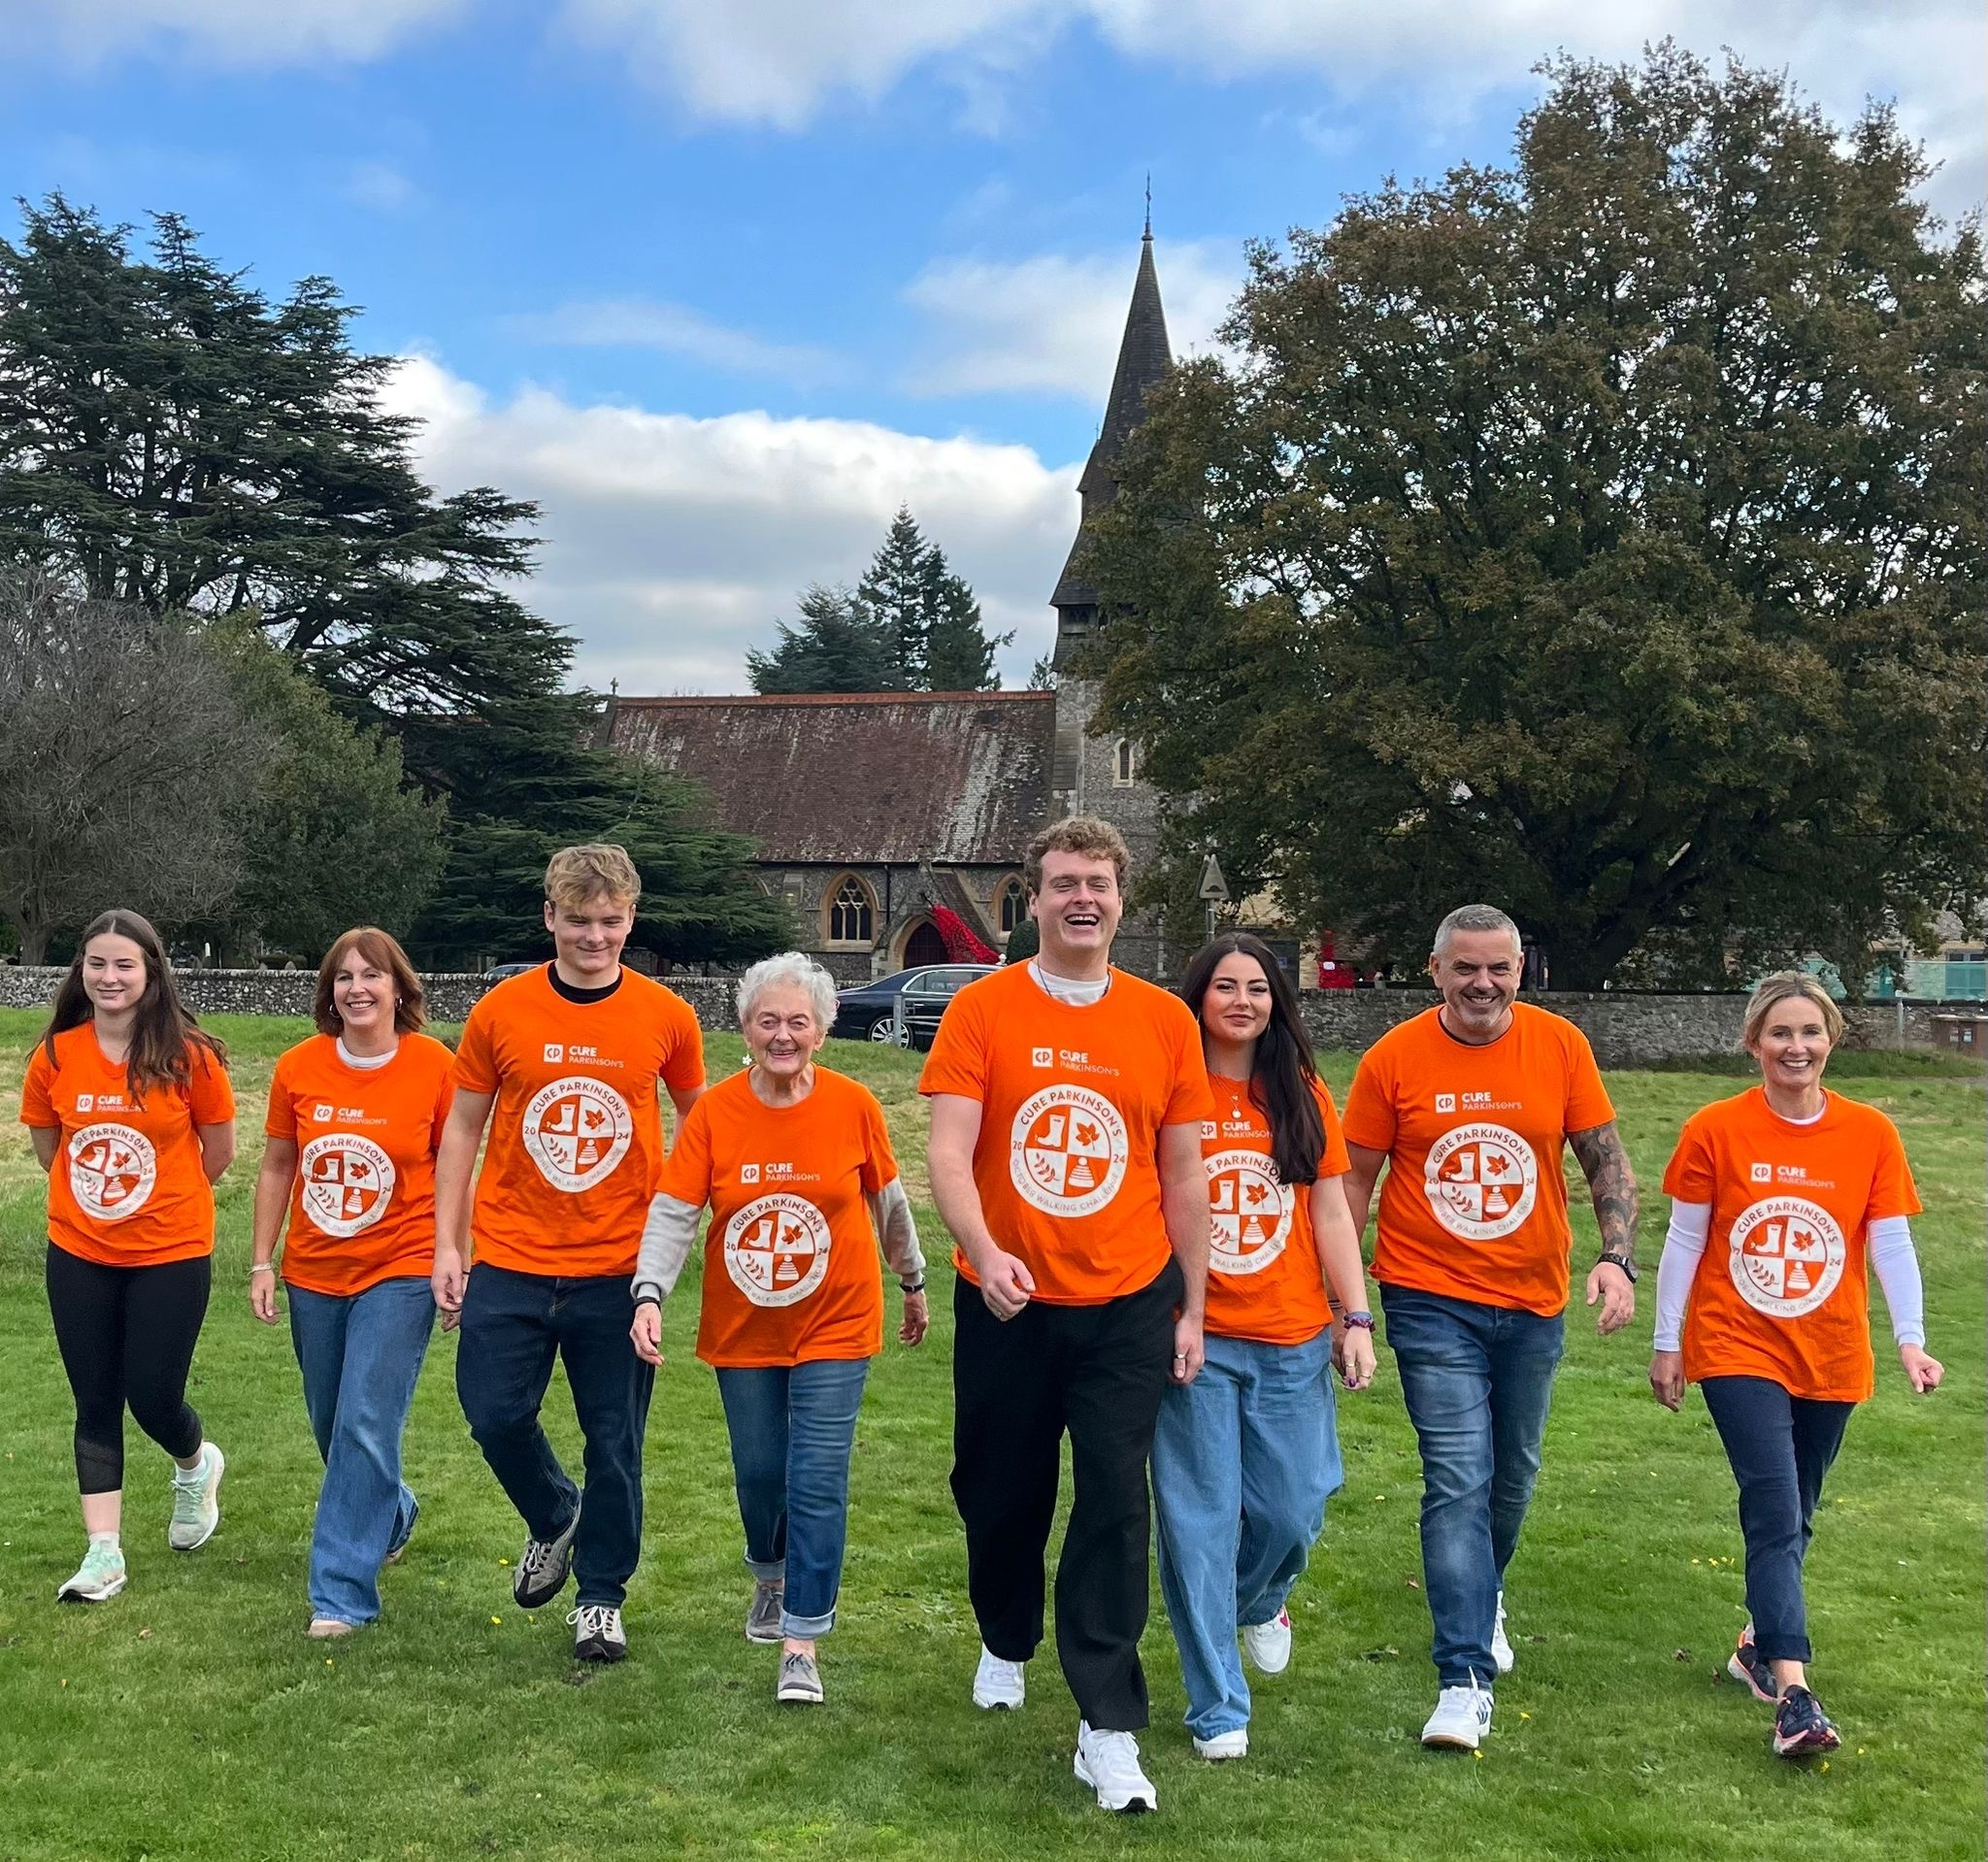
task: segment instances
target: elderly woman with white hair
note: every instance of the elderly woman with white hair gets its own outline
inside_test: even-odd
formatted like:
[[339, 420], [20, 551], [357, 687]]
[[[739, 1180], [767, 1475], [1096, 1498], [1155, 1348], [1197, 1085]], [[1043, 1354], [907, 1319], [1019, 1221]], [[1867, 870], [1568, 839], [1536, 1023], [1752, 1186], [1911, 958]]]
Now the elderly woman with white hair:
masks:
[[881, 1349], [885, 1308], [877, 1249], [898, 1277], [905, 1303], [899, 1340], [916, 1347], [929, 1326], [922, 1253], [878, 1101], [862, 1083], [815, 1063], [838, 1003], [832, 977], [805, 955], [789, 951], [755, 964], [739, 982], [737, 1007], [749, 1065], [704, 1095], [686, 1115], [652, 1202], [632, 1288], [637, 1304], [631, 1338], [644, 1360], [660, 1365], [661, 1304], [669, 1297], [710, 1206], [696, 1354], [715, 1369], [727, 1421], [748, 1567], [756, 1582], [744, 1632], [750, 1642], [782, 1644], [776, 1700], [804, 1704], [823, 1700], [815, 1640], [833, 1627], [846, 1537], [849, 1470], [855, 1423], [870, 1360]]

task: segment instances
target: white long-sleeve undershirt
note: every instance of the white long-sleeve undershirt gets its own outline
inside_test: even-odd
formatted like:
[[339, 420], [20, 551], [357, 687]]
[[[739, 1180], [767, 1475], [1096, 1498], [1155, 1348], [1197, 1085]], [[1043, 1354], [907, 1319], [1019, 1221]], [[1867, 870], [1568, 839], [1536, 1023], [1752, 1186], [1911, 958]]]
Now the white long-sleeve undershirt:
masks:
[[[1710, 1231], [1711, 1204], [1673, 1201], [1658, 1271], [1654, 1348], [1663, 1352], [1678, 1350], [1691, 1290]], [[1866, 1230], [1869, 1262], [1883, 1291], [1896, 1344], [1925, 1346], [1923, 1284], [1906, 1215], [1871, 1219]]]

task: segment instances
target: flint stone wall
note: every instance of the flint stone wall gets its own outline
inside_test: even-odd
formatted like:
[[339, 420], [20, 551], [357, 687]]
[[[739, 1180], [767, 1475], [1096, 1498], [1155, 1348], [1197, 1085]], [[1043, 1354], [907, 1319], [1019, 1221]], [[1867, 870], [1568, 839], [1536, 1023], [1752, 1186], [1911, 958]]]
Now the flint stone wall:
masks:
[[[1544, 992], [1524, 999], [1567, 1017], [1584, 1029], [1603, 1067], [1634, 1067], [1664, 1059], [1738, 1051], [1745, 996]], [[1306, 992], [1300, 999], [1310, 1037], [1319, 1047], [1362, 1051], [1387, 1030], [1434, 1004], [1432, 990], [1403, 989]], [[179, 972], [181, 993], [194, 1013], [309, 1016], [315, 974], [308, 971], [230, 971], [200, 969]], [[1845, 1005], [1846, 1047], [1935, 1047], [1933, 1016], [1955, 1012], [1955, 1005], [1931, 1001]], [[672, 975], [667, 983], [691, 1005], [706, 1029], [737, 1031], [733, 979]], [[489, 984], [480, 974], [435, 974], [423, 978], [433, 1020], [459, 1022]], [[0, 1008], [46, 1007], [64, 973], [60, 967], [0, 966]]]

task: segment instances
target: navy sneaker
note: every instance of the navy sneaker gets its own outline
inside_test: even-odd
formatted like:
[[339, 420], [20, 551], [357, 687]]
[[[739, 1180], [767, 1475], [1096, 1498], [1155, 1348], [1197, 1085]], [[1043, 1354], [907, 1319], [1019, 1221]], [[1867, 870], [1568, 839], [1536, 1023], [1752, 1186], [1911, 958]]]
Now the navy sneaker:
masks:
[[1760, 1653], [1755, 1644], [1753, 1628], [1750, 1623], [1742, 1630], [1738, 1644], [1726, 1666], [1727, 1672], [1733, 1679], [1747, 1686], [1756, 1699], [1766, 1704], [1774, 1705], [1777, 1700], [1776, 1685], [1771, 1665]]
[[1834, 1751], [1840, 1744], [1838, 1730], [1823, 1711], [1818, 1699], [1805, 1686], [1795, 1685], [1781, 1698], [1776, 1712], [1773, 1743], [1775, 1755], [1791, 1759]]

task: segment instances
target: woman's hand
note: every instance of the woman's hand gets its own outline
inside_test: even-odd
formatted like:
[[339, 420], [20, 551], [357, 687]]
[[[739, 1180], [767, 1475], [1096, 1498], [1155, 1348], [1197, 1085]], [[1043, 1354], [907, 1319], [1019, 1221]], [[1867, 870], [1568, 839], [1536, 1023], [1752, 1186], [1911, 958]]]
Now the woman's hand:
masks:
[[1655, 1399], [1674, 1413], [1680, 1409], [1685, 1384], [1681, 1351], [1660, 1351], [1653, 1352], [1649, 1372], [1649, 1384]]
[[645, 1300], [636, 1309], [630, 1331], [630, 1336], [639, 1358], [653, 1366], [662, 1366], [664, 1359], [660, 1347], [661, 1322], [661, 1308], [652, 1300]]
[[1342, 1327], [1334, 1347], [1334, 1359], [1344, 1387], [1356, 1391], [1370, 1387], [1375, 1375], [1376, 1357], [1372, 1329], [1362, 1326]]
[[266, 1324], [277, 1324], [280, 1316], [277, 1297], [278, 1281], [273, 1264], [263, 1263], [250, 1273], [249, 1301], [251, 1312], [256, 1318]]
[[1906, 1343], [1899, 1347], [1900, 1360], [1916, 1394], [1929, 1394], [1938, 1388], [1943, 1378], [1943, 1365], [1928, 1354], [1922, 1347]]
[[921, 1343], [929, 1328], [929, 1304], [927, 1291], [904, 1293], [903, 1306], [903, 1319], [898, 1335], [901, 1342], [909, 1347], [916, 1347]]

